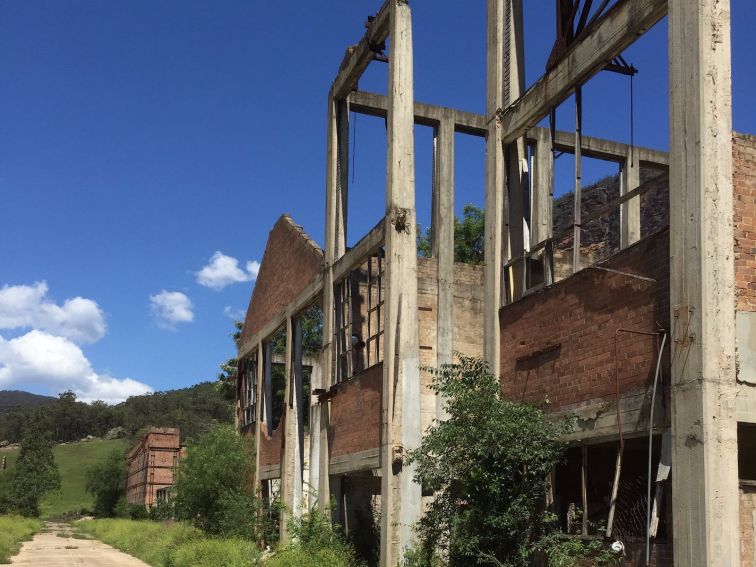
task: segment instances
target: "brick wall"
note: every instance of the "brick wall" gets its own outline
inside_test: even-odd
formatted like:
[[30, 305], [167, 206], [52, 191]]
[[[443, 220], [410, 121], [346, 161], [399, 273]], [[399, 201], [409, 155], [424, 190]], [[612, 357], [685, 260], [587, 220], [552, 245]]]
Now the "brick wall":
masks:
[[[259, 445], [260, 457], [260, 466], [278, 465], [281, 461], [281, 455], [283, 432], [283, 422], [284, 416], [278, 428], [274, 430], [272, 436], [269, 437], [261, 432]], [[263, 427], [262, 422], [259, 427]]]
[[734, 133], [733, 139], [734, 201], [735, 266], [737, 309], [741, 311], [756, 311], [756, 146], [756, 136]]
[[[597, 266], [656, 279], [651, 282], [614, 272], [588, 268], [565, 280], [504, 307], [500, 312], [501, 344], [501, 380], [504, 393], [511, 398], [536, 403], [549, 399], [551, 411], [592, 399], [614, 397], [615, 332], [619, 327], [648, 332], [657, 331], [656, 321], [664, 325], [669, 321], [669, 232], [665, 230], [639, 242]], [[622, 333], [619, 337], [616, 350], [621, 392], [653, 380], [657, 347], [653, 338]]]
[[179, 430], [175, 428], [152, 428], [147, 434], [143, 436], [130, 452], [127, 459], [128, 465], [128, 473], [126, 491], [128, 503], [151, 506], [155, 500], [155, 493], [158, 489], [167, 487], [172, 485], [174, 481], [174, 474], [173, 470], [178, 461], [180, 455]]
[[314, 242], [287, 215], [283, 215], [276, 223], [270, 233], [257, 279], [247, 312], [241, 339], [241, 345], [247, 341], [281, 311], [321, 273], [323, 264], [323, 254]]
[[331, 400], [330, 416], [331, 433], [331, 457], [352, 454], [379, 447], [381, 436], [381, 403], [382, 399], [383, 363], [371, 367], [337, 386], [337, 395]]

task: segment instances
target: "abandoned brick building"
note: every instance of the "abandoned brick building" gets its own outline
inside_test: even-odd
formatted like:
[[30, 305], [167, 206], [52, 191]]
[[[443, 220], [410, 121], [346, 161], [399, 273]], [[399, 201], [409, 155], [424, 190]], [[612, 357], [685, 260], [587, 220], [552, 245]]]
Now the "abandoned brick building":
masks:
[[165, 428], [152, 427], [139, 440], [129, 453], [127, 459], [128, 472], [127, 476], [126, 493], [128, 503], [150, 507], [154, 505], [160, 500], [167, 497], [167, 492], [173, 486], [175, 471], [181, 457], [180, 433], [178, 428]]
[[[732, 133], [729, 1], [725, 0], [615, 0], [591, 7], [591, 0], [557, 0], [557, 37], [543, 77], [524, 90], [522, 0], [488, 0], [488, 84], [486, 116], [413, 101], [412, 19], [408, 0], [386, 0], [358, 44], [348, 49], [328, 96], [325, 247], [321, 249], [285, 214], [272, 228], [240, 340], [237, 420], [242, 432], [256, 437], [256, 487], [265, 494], [277, 490], [285, 506], [279, 529], [286, 539], [288, 516], [335, 499], [334, 515], [354, 540], [372, 539], [380, 549], [380, 565], [393, 567], [414, 540], [413, 529], [427, 497], [402, 459], [433, 419], [444, 419], [443, 404], [428, 388], [430, 376], [423, 368], [452, 362], [455, 352], [485, 357], [507, 397], [546, 405], [550, 416], [577, 415], [566, 460], [554, 472], [547, 500], [569, 533], [623, 540], [629, 565], [728, 566], [756, 564], [756, 384], [756, 137]], [[669, 31], [669, 153], [587, 136], [582, 131], [582, 90], [593, 76], [602, 72], [636, 73], [621, 56], [624, 50], [665, 17]], [[387, 125], [386, 211], [382, 221], [347, 249], [349, 113], [385, 117]], [[454, 181], [455, 133], [483, 138], [486, 144], [485, 254], [483, 266], [454, 263]], [[417, 257], [413, 125], [434, 128], [431, 257]], [[373, 60], [388, 61], [388, 96], [357, 91], [357, 80]], [[571, 193], [555, 200], [555, 159], [564, 153], [575, 158]], [[584, 186], [581, 167], [586, 158], [617, 164], [618, 176]], [[303, 324], [314, 308], [322, 316], [322, 349], [305, 353]], [[575, 129], [569, 132], [556, 129], [555, 109], [567, 101], [575, 106]]]

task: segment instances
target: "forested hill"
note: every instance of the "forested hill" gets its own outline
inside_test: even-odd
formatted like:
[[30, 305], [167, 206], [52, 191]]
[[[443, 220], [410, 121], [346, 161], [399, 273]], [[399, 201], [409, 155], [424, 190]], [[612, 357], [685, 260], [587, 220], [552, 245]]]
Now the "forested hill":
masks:
[[55, 398], [48, 398], [48, 403], [42, 408], [35, 406], [16, 407], [0, 414], [0, 441], [6, 440], [12, 443], [20, 441], [27, 424], [33, 420], [42, 423], [57, 442], [66, 442], [78, 440], [87, 436], [102, 437], [113, 428], [122, 427], [127, 435], [132, 436], [144, 428], [151, 426], [180, 427], [182, 439], [195, 438], [207, 431], [215, 423], [233, 423], [232, 403], [219, 392], [215, 383], [205, 382], [187, 388], [132, 397], [120, 404], [113, 406], [100, 402], [88, 404], [77, 401], [74, 393], [66, 392]]
[[34, 394], [27, 392], [15, 390], [0, 390], [0, 416], [6, 413], [10, 410], [17, 407], [34, 407], [54, 402], [56, 398]]

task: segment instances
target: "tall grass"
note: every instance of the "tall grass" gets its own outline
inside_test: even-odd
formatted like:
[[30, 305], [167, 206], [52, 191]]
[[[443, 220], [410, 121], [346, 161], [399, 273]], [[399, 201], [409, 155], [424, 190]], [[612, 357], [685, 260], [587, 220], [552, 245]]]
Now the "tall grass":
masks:
[[0, 516], [0, 563], [8, 563], [11, 556], [16, 554], [20, 548], [20, 542], [28, 539], [42, 527], [42, 522], [35, 519], [24, 518], [16, 516]]
[[110, 545], [144, 561], [154, 567], [250, 567], [258, 564], [260, 553], [252, 543], [245, 540], [232, 538], [228, 539], [211, 538], [199, 530], [181, 522], [164, 523], [115, 519], [103, 519], [99, 520], [87, 520], [76, 523], [77, 531], [91, 535]]

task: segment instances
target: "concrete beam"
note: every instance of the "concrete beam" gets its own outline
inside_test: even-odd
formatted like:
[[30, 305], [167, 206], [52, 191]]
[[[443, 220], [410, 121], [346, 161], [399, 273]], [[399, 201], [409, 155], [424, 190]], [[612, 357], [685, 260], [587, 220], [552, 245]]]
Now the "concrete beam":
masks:
[[577, 40], [556, 67], [549, 71], [520, 98], [508, 106], [502, 104], [488, 113], [490, 118], [500, 111], [502, 126], [505, 133], [502, 142], [508, 144], [522, 136], [571, 94], [576, 86], [586, 82], [615, 57], [620, 54], [641, 35], [665, 16], [667, 12], [667, 0], [619, 0], [582, 38]]
[[334, 263], [332, 277], [335, 282], [339, 281], [352, 270], [362, 264], [370, 255], [375, 253], [384, 243], [385, 237], [385, 219], [382, 219], [374, 228], [353, 247]]
[[733, 187], [730, 29], [729, 0], [670, 0], [669, 25], [670, 91], [670, 203], [670, 237], [671, 241], [670, 302], [672, 313], [672, 425], [673, 447], [672, 488], [674, 558], [676, 567], [722, 567], [740, 565], [738, 466], [735, 343], [735, 286], [733, 252]]
[[361, 40], [358, 44], [347, 49], [338, 74], [332, 86], [333, 98], [337, 100], [345, 99], [356, 86], [359, 79], [373, 59], [375, 53], [371, 47], [384, 43], [389, 33], [389, 10], [392, 0], [386, 0]]
[[532, 247], [546, 240], [551, 237], [553, 230], [552, 210], [554, 175], [554, 157], [550, 134], [548, 130], [538, 128], [535, 132], [536, 136], [534, 147], [535, 153], [533, 170], [531, 174], [533, 178], [531, 202], [531, 209], [530, 246]]
[[281, 424], [283, 428], [283, 442], [281, 464], [281, 500], [282, 506], [280, 512], [279, 533], [280, 541], [284, 545], [290, 541], [289, 522], [301, 514], [300, 500], [296, 497], [298, 484], [301, 494], [301, 478], [302, 468], [297, 466], [297, 430], [298, 420], [296, 404], [290, 403], [296, 395], [294, 381], [294, 350], [296, 342], [294, 328], [295, 324], [291, 317], [287, 317], [285, 373], [286, 381], [284, 401], [284, 412]]
[[388, 149], [387, 154], [386, 251], [385, 345], [383, 371], [382, 422], [381, 452], [382, 480], [381, 548], [380, 561], [381, 567], [392, 567], [400, 562], [405, 551], [414, 546], [414, 526], [421, 516], [421, 488], [414, 480], [414, 468], [403, 463], [403, 455], [421, 445], [419, 346], [417, 312], [417, 269], [414, 152], [414, 126], [412, 25], [410, 8], [406, 0], [390, 0], [390, 15], [391, 55], [389, 65]]

